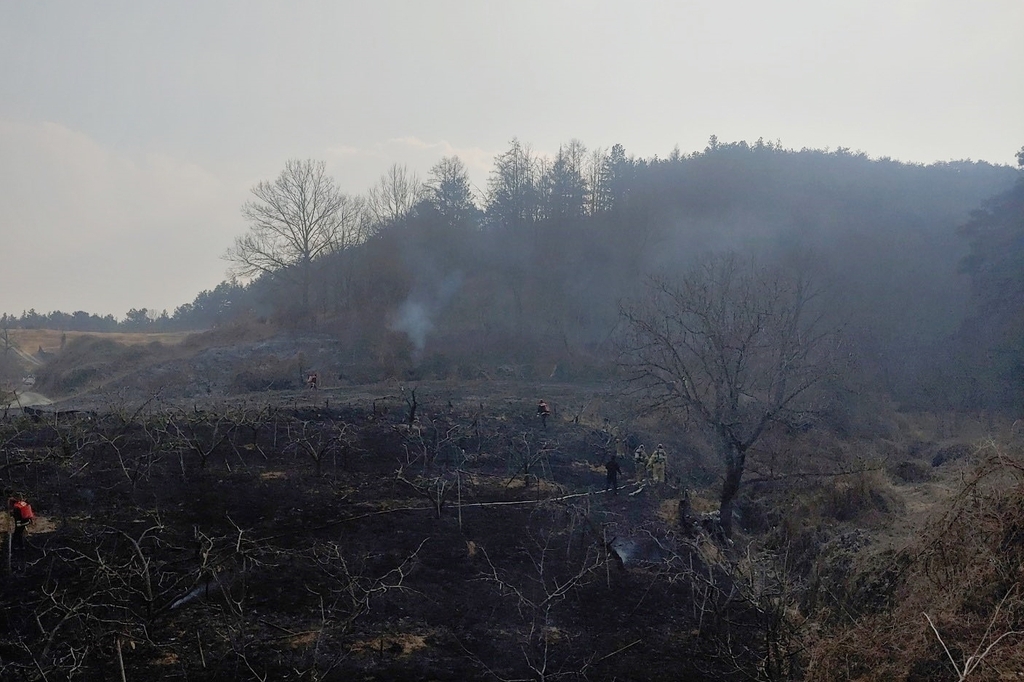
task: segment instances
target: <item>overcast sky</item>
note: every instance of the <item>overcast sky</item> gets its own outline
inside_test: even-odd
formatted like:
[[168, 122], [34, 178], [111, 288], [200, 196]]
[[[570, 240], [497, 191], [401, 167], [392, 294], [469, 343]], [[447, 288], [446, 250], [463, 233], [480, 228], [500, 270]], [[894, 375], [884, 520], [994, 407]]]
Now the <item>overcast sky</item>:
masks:
[[702, 150], [712, 133], [723, 141], [779, 140], [788, 148], [847, 146], [871, 155], [924, 163], [968, 158], [1012, 165], [1024, 139], [1024, 0], [699, 0], [559, 2], [555, 0], [343, 1], [0, 1], [0, 312], [79, 310], [122, 317], [129, 308], [172, 309], [225, 279], [224, 251], [246, 227], [239, 210], [255, 182], [275, 179], [288, 158], [323, 159], [346, 193], [363, 194], [392, 163], [404, 163], [423, 176], [442, 155], [458, 154], [482, 189], [492, 162], [514, 135], [546, 154], [574, 137], [595, 148], [620, 143], [638, 157]]

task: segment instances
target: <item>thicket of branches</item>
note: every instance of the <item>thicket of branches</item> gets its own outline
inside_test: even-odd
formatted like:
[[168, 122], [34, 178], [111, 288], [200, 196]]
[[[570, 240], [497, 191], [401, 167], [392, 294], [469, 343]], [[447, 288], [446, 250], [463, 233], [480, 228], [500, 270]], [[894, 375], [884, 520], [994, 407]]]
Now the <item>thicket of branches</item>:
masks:
[[965, 680], [1004, 679], [1024, 669], [1024, 515], [1024, 461], [1019, 453], [993, 443], [974, 454], [978, 461], [948, 506], [937, 514], [923, 535], [912, 545], [865, 562], [850, 581], [849, 592], [831, 603], [830, 626], [824, 629], [812, 652], [809, 673], [816, 680]]

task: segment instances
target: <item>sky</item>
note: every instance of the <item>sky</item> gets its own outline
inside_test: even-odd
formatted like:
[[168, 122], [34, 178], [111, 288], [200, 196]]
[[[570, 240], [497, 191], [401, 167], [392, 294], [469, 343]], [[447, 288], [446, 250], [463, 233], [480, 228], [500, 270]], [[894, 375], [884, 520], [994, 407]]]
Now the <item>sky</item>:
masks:
[[726, 142], [764, 138], [794, 149], [847, 147], [870, 155], [921, 163], [969, 159], [1012, 165], [1024, 139], [1024, 0], [625, 0], [488, 2], [483, 0], [280, 0], [124, 0], [0, 0], [0, 312], [79, 310], [122, 318], [130, 308], [172, 311], [228, 277], [224, 251], [248, 228], [239, 210], [256, 182], [275, 179], [289, 159], [322, 159], [345, 193], [364, 194], [393, 163], [405, 164], [423, 179], [442, 156], [459, 155], [482, 191], [495, 156], [515, 137], [548, 155], [575, 137], [591, 148], [623, 144], [629, 154], [645, 157], [703, 150], [711, 134]]

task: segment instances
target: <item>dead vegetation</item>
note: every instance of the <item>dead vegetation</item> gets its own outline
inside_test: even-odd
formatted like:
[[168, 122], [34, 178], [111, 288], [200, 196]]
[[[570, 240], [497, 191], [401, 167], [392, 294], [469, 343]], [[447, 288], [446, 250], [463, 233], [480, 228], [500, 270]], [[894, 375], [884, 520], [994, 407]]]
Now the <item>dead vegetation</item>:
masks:
[[174, 345], [184, 342], [193, 332], [171, 332], [155, 333], [133, 332], [86, 332], [72, 331], [64, 332], [53, 329], [10, 329], [11, 336], [17, 345], [27, 352], [34, 353], [41, 349], [45, 353], [56, 354], [68, 344], [80, 338], [87, 338], [110, 341], [125, 346], [157, 344]]
[[[1001, 671], [1019, 669], [1020, 591], [1021, 459], [1003, 445], [977, 449], [932, 467], [934, 453], [958, 445], [955, 433], [877, 431], [872, 438], [840, 439], [822, 430], [772, 430], [751, 458], [732, 543], [715, 534], [716, 469], [693, 435], [654, 430], [653, 422], [613, 420], [626, 412], [610, 392], [546, 386], [555, 414], [544, 429], [534, 413], [536, 386], [434, 383], [401, 390], [401, 385], [244, 395], [230, 399], [115, 401], [94, 412], [49, 411], [10, 416], [0, 423], [3, 486], [27, 493], [45, 522], [35, 526], [24, 554], [15, 553], [0, 612], [0, 672], [5, 679], [194, 679], [650, 679], [654, 680], [931, 679], [992, 679]], [[604, 494], [601, 466], [619, 439], [670, 447], [669, 483], [638, 488], [627, 468], [619, 496]], [[927, 482], [917, 484], [893, 475], [893, 462], [913, 462], [931, 472]]]
[[922, 534], [914, 541], [858, 568], [851, 582], [864, 585], [864, 593], [849, 601], [835, 603], [831, 615], [834, 625], [813, 649], [811, 669], [815, 679], [891, 680], [896, 679], [926, 680], [1006, 679], [1006, 675], [1024, 669], [1024, 649], [1020, 646], [1024, 631], [1024, 584], [1024, 458], [1018, 447], [992, 442], [977, 449], [971, 464], [948, 504], [932, 509]]

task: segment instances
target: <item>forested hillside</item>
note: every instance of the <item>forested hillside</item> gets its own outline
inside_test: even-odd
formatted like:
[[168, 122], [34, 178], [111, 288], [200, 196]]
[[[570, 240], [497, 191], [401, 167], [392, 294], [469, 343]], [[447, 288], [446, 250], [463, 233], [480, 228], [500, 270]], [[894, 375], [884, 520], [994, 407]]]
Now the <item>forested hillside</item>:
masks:
[[[338, 334], [352, 350], [352, 360], [377, 363], [385, 374], [414, 367], [441, 376], [467, 364], [515, 365], [520, 373], [571, 379], [589, 376], [611, 358], [621, 304], [642, 295], [647, 277], [681, 271], [715, 251], [731, 250], [780, 264], [811, 258], [828, 286], [837, 323], [845, 328], [848, 347], [858, 363], [858, 380], [911, 403], [956, 406], [987, 399], [984, 386], [968, 390], [956, 335], [969, 315], [970, 280], [958, 271], [970, 245], [958, 230], [987, 199], [1012, 187], [1019, 171], [972, 162], [915, 166], [844, 151], [786, 150], [774, 144], [720, 144], [713, 139], [704, 153], [661, 159], [633, 159], [621, 147], [590, 153], [577, 141], [564, 146], [554, 160], [539, 158], [517, 140], [496, 161], [479, 211], [464, 170], [455, 158], [439, 163], [421, 193], [409, 197], [409, 180], [397, 166], [364, 201], [354, 197], [345, 239], [352, 244], [310, 262], [308, 308], [303, 314], [300, 277], [265, 276], [246, 290], [248, 307], [290, 324], [316, 322]], [[385, 196], [392, 211], [373, 209]]]
[[[977, 366], [978, 343], [992, 347], [998, 334], [963, 336], [964, 322], [977, 331], [979, 310], [970, 304], [971, 276], [982, 274], [967, 252], [1000, 249], [972, 214], [1019, 181], [1019, 170], [968, 161], [923, 166], [872, 158], [846, 150], [789, 150], [776, 143], [721, 143], [713, 137], [704, 152], [638, 160], [620, 147], [590, 150], [574, 139], [549, 159], [517, 140], [496, 158], [486, 188], [474, 188], [459, 158], [439, 161], [425, 182], [396, 164], [363, 197], [343, 193], [318, 162], [290, 162], [277, 181], [260, 183], [242, 212], [250, 228], [226, 255], [239, 277], [160, 317], [134, 309], [123, 322], [91, 320], [85, 313], [38, 315], [33, 310], [4, 324], [68, 328], [203, 329], [244, 315], [293, 328], [315, 328], [335, 335], [346, 350], [346, 361], [375, 376], [458, 376], [482, 366], [502, 366], [515, 375], [577, 379], [603, 375], [613, 358], [621, 305], [642, 296], [650, 275], [678, 273], [713, 252], [734, 251], [770, 263], [813, 262], [828, 291], [835, 324], [843, 328], [859, 385], [886, 392], [908, 405], [962, 407], [1011, 402], [1017, 397], [989, 384], [997, 378]], [[288, 201], [308, 192], [315, 213], [305, 227]], [[989, 300], [1001, 289], [995, 282], [978, 280]]]

